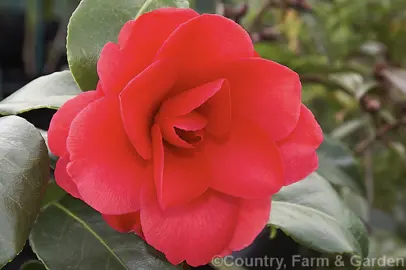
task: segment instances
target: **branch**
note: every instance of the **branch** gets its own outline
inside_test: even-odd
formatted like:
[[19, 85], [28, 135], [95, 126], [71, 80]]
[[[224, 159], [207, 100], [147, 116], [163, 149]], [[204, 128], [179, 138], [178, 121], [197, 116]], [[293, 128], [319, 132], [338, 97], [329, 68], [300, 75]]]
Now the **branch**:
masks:
[[406, 117], [399, 120], [392, 124], [387, 124], [380, 127], [372, 138], [366, 139], [357, 144], [355, 148], [355, 154], [361, 154], [372, 145], [377, 140], [378, 140], [382, 139], [385, 135], [391, 131], [396, 129], [402, 126], [402, 125], [406, 125]]

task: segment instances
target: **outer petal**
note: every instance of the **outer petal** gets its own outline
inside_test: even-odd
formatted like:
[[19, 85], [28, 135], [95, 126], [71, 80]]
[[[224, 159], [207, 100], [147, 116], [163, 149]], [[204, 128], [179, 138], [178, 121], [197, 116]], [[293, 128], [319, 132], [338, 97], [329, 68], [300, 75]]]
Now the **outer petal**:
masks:
[[156, 10], [143, 15], [136, 20], [129, 21], [125, 24], [120, 32], [118, 39], [119, 45], [111, 43], [106, 44], [101, 53], [97, 68], [99, 76], [105, 90], [109, 94], [118, 94], [126, 86], [128, 82], [152, 63], [156, 53], [171, 33], [181, 24], [199, 15], [191, 9], [184, 9], [166, 8]]
[[96, 100], [101, 97], [101, 94], [95, 91], [88, 91], [83, 93], [82, 93], [74, 98], [67, 101], [54, 115], [51, 121], [50, 126], [48, 132], [48, 141], [51, 152], [58, 156], [63, 156], [66, 152], [66, 142], [71, 124], [74, 118], [88, 105]]
[[315, 150], [319, 147], [323, 140], [323, 135], [321, 129], [310, 110], [303, 105], [302, 104], [301, 109], [300, 117], [297, 125], [293, 132], [285, 139], [277, 143], [283, 159], [285, 170], [285, 185], [291, 184], [304, 178], [318, 168], [318, 158]]
[[230, 195], [243, 198], [267, 198], [280, 190], [284, 183], [283, 166], [282, 160], [279, 152], [275, 144], [270, 140], [268, 135], [256, 125], [248, 121], [240, 121], [234, 122], [228, 139], [224, 142], [207, 141], [205, 145], [204, 152], [206, 156], [206, 160], [210, 169], [212, 177], [211, 187], [217, 190]]
[[271, 198], [263, 198], [265, 199], [251, 200], [247, 200], [241, 199], [238, 219], [236, 222], [236, 226], [233, 237], [231, 241], [228, 246], [228, 249], [232, 251], [237, 251], [242, 249], [250, 245], [264, 228], [268, 222], [270, 214], [271, 206]]
[[158, 250], [164, 253], [169, 261], [173, 264], [178, 264], [185, 260], [190, 266], [197, 266], [209, 263], [213, 256], [219, 254], [229, 244], [238, 216], [238, 199], [233, 198], [226, 195], [209, 190], [203, 195], [194, 201], [187, 205], [182, 207], [169, 209], [165, 211], [161, 210], [157, 201], [153, 199], [143, 207], [141, 214], [141, 222], [146, 241]]
[[77, 187], [75, 183], [68, 174], [67, 171], [67, 166], [69, 162], [69, 157], [67, 153], [66, 155], [58, 159], [55, 170], [55, 180], [57, 184], [67, 192], [73, 196], [73, 197], [80, 198], [80, 195], [77, 189]]
[[143, 235], [141, 225], [140, 216], [140, 212], [133, 212], [135, 213], [131, 213], [120, 215], [103, 215], [103, 217], [108, 224], [114, 229], [122, 233], [130, 232], [134, 232], [143, 239]]
[[101, 51], [99, 59], [97, 63], [97, 71], [103, 90], [106, 95], [118, 95], [132, 78], [139, 72], [130, 62], [126, 61], [126, 57], [117, 44], [111, 42], [107, 42]]
[[[147, 65], [152, 62], [152, 60], [156, 53], [172, 32], [183, 23], [200, 15], [192, 9], [168, 8], [161, 8], [144, 14], [136, 20], [133, 20], [126, 23], [121, 30], [118, 38], [118, 42], [122, 50], [129, 54], [136, 59], [140, 59], [140, 61], [148, 59], [150, 61], [144, 64]], [[151, 29], [153, 29], [153, 35], [151, 35]], [[143, 37], [141, 41], [139, 36]]]
[[210, 177], [207, 173], [203, 157], [197, 152], [175, 152], [175, 149], [164, 148], [162, 140], [162, 136], [158, 125], [154, 125], [152, 129], [153, 145], [153, 151], [154, 175], [156, 190], [159, 204], [162, 209], [171, 206], [185, 204], [196, 198], [205, 192], [209, 186]]
[[246, 31], [239, 25], [233, 21], [218, 15], [212, 15], [206, 14], [190, 20], [177, 28], [170, 36], [161, 48], [157, 54], [156, 59], [160, 59], [168, 57], [174, 58], [179, 62], [182, 78], [178, 81], [182, 89], [187, 89], [195, 86], [201, 84], [200, 78], [206, 78], [206, 73], [218, 64], [243, 57], [252, 57], [254, 50], [251, 39]]
[[251, 58], [237, 61], [221, 67], [220, 76], [225, 77], [229, 81], [231, 92], [231, 103], [233, 107], [232, 114], [234, 118], [244, 117], [256, 123], [267, 132], [271, 140], [275, 141], [280, 140], [288, 136], [295, 126], [299, 118], [301, 102], [301, 84], [298, 75], [294, 72], [286, 67], [271, 61], [259, 58]]
[[150, 176], [147, 166], [134, 150], [127, 137], [121, 122], [118, 101], [109, 99], [105, 97], [93, 103], [84, 109], [75, 119], [72, 123], [67, 142], [67, 148], [70, 154], [70, 162], [68, 166], [68, 172], [76, 184], [83, 200], [98, 211], [102, 213], [115, 215], [138, 211], [140, 207], [139, 196], [140, 188], [143, 181]]
[[151, 143], [150, 126], [153, 120], [153, 115], [164, 98], [176, 81], [177, 72], [172, 62], [164, 60], [155, 62], [143, 72], [131, 81], [120, 95], [121, 114], [125, 129], [133, 145], [139, 154], [145, 159], [151, 159]]

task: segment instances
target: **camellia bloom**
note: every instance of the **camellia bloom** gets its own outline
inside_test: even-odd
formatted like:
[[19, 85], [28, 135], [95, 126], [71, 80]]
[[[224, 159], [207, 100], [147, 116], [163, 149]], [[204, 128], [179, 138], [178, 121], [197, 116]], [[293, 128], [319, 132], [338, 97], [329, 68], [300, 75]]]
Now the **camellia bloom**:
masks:
[[50, 150], [59, 157], [55, 172], [57, 183], [73, 196], [79, 198], [101, 213], [109, 225], [121, 232], [135, 232], [164, 254], [173, 265], [184, 261], [193, 266], [207, 264], [214, 255], [226, 255], [249, 245], [268, 222], [270, 212], [271, 196], [285, 186], [304, 178], [318, 167], [316, 151], [322, 140], [322, 132], [313, 115], [301, 102], [301, 84], [297, 74], [284, 66], [261, 58], [256, 54], [250, 37], [237, 23], [217, 15], [200, 15], [191, 9], [168, 8], [152, 11], [126, 23], [119, 34], [117, 44], [109, 42], [103, 47], [97, 66], [97, 71], [100, 79], [96, 90], [85, 92], [66, 102], [53, 117], [48, 134]]

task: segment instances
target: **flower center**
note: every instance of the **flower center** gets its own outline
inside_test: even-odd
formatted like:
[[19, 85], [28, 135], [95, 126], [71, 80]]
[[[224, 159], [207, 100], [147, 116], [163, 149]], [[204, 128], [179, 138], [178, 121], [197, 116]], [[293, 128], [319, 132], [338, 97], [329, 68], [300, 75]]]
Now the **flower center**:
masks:
[[194, 131], [188, 131], [176, 128], [175, 127], [175, 131], [178, 136], [184, 141], [192, 145], [196, 145], [201, 142], [202, 143], [204, 130]]
[[195, 110], [187, 114], [179, 116], [169, 117], [162, 117], [162, 113], [158, 113], [155, 118], [155, 122], [160, 126], [161, 133], [164, 140], [171, 145], [183, 148], [194, 148], [198, 144], [202, 142], [205, 131], [204, 130], [208, 123], [208, 119], [204, 115], [199, 113]]

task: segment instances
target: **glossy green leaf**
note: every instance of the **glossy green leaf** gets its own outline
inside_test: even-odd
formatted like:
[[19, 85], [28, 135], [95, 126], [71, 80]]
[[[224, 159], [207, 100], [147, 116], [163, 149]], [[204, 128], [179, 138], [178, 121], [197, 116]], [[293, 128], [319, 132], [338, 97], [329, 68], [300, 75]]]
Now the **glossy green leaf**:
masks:
[[365, 196], [360, 195], [360, 194], [355, 192], [349, 188], [345, 187], [341, 188], [340, 193], [342, 199], [347, 206], [365, 222], [369, 223], [370, 217], [370, 207], [368, 202]]
[[323, 142], [320, 146], [317, 152], [323, 154], [330, 159], [334, 161], [334, 165], [335, 164], [339, 166], [348, 166], [353, 165], [355, 161], [349, 148], [348, 148], [339, 141], [332, 138], [326, 134], [324, 134]]
[[364, 194], [363, 186], [360, 185], [343, 171], [336, 166], [334, 164], [332, 161], [322, 155], [319, 154], [319, 167], [317, 171], [319, 175], [323, 177], [332, 184], [336, 186], [343, 187], [347, 187], [359, 194]]
[[45, 266], [39, 261], [37, 260], [32, 260], [25, 262], [20, 268], [20, 270], [46, 270]]
[[22, 250], [37, 216], [49, 177], [49, 160], [45, 143], [41, 135], [34, 126], [22, 118], [15, 116], [7, 116], [0, 119], [0, 231], [0, 265], [4, 265]]
[[[322, 175], [328, 179], [331, 182], [337, 185], [340, 180], [343, 184], [346, 182], [351, 181], [355, 183], [348, 186], [350, 187], [352, 186], [354, 191], [358, 191], [362, 190], [363, 194], [365, 191], [365, 186], [362, 178], [360, 174], [355, 160], [350, 149], [345, 146], [344, 144], [337, 140], [336, 140], [325, 134], [323, 142], [317, 151], [319, 158], [320, 164], [325, 163], [326, 168], [322, 168], [319, 164], [319, 170], [323, 171]], [[329, 171], [330, 167], [333, 172], [331, 176], [329, 176]], [[336, 178], [339, 177], [338, 181], [334, 181], [333, 177]], [[337, 169], [341, 170], [341, 173], [337, 171]], [[336, 168], [332, 168], [333, 164]], [[354, 189], [354, 185], [357, 187]]]
[[51, 183], [48, 186], [43, 200], [42, 201], [42, 207], [45, 207], [51, 203], [56, 202], [57, 202], [67, 195], [66, 191], [64, 190], [52, 180], [51, 179]]
[[108, 269], [112, 270], [119, 269], [133, 270], [138, 269], [177, 269], [176, 267], [152, 255], [150, 251], [151, 247], [147, 246], [139, 237], [134, 234], [122, 234], [115, 231], [106, 224], [99, 213], [93, 210], [88, 206], [82, 202], [71, 197], [67, 196], [59, 202], [53, 202], [47, 206], [38, 219], [30, 236], [30, 244], [34, 251], [47, 267], [52, 270], [83, 269]]
[[280, 192], [273, 196], [272, 205], [272, 209], [269, 224], [281, 229], [299, 243], [305, 246], [321, 252], [332, 253], [343, 253], [356, 254], [364, 257], [368, 255], [368, 238], [366, 230], [361, 220], [351, 211], [345, 206], [335, 191], [325, 179], [314, 173], [305, 179], [290, 186], [284, 187]]
[[128, 21], [135, 18], [145, 12], [162, 7], [179, 7], [183, 8], [188, 7], [188, 0], [113, 0], [82, 0], [70, 19], [68, 27], [67, 50], [69, 66], [76, 81], [82, 90], [94, 90], [98, 79], [96, 67], [100, 52], [104, 45], [109, 41], [116, 42], [118, 37], [119, 32], [124, 24]]
[[2, 101], [0, 101], [0, 115], [13, 115], [37, 109], [46, 108], [57, 110], [68, 100], [74, 97], [81, 92], [80, 90], [74, 81], [70, 72], [68, 71], [63, 71], [61, 72], [56, 72], [52, 74], [41, 77], [31, 82]]

